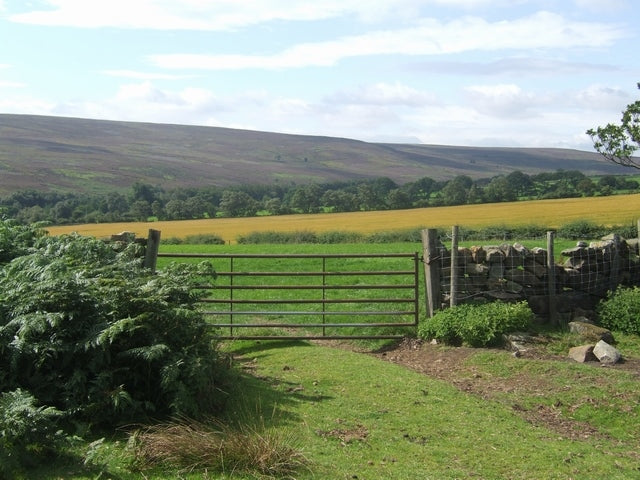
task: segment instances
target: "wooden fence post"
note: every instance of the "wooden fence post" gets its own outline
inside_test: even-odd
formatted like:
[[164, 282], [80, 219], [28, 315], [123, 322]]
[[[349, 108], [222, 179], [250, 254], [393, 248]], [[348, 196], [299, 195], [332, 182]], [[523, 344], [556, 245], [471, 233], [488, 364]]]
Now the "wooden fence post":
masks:
[[151, 269], [151, 271], [155, 273], [156, 269], [157, 259], [159, 249], [161, 232], [159, 230], [149, 229], [148, 234], [145, 256], [144, 263], [144, 267]]
[[548, 294], [548, 300], [549, 318], [550, 324], [554, 326], [558, 325], [557, 315], [556, 282], [556, 273], [554, 257], [554, 238], [555, 234], [554, 231], [547, 231], [547, 248]]
[[436, 311], [441, 309], [440, 266], [440, 253], [437, 247], [437, 241], [438, 237], [436, 229], [426, 229], [421, 231], [423, 247], [423, 258], [425, 277], [425, 297], [427, 310], [429, 317], [433, 317]]
[[450, 290], [450, 307], [457, 305], [458, 277], [458, 236], [459, 228], [457, 225], [452, 227], [451, 256], [451, 267]]

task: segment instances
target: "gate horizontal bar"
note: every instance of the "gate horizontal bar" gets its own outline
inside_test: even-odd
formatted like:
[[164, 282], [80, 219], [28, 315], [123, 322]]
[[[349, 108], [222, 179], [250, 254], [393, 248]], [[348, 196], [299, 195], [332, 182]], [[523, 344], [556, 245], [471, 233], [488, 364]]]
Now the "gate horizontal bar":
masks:
[[236, 323], [213, 324], [209, 324], [209, 326], [219, 328], [264, 328], [268, 327], [271, 328], [341, 328], [354, 327], [358, 328], [371, 327], [412, 327], [416, 324], [404, 322], [405, 323], [346, 323], [342, 324], [338, 323], [327, 323], [305, 324], [270, 323], [234, 324]]
[[352, 303], [366, 303], [370, 304], [375, 303], [413, 303], [414, 299], [412, 298], [395, 298], [393, 299], [310, 299], [291, 299], [287, 300], [283, 299], [267, 300], [245, 299], [208, 299], [200, 300], [201, 303], [214, 304], [329, 304]]
[[294, 276], [319, 276], [323, 277], [332, 276], [356, 276], [397, 275], [413, 275], [414, 271], [400, 270], [397, 271], [389, 270], [383, 271], [328, 271], [324, 272], [320, 271], [305, 271], [301, 272], [272, 271], [254, 271], [232, 272], [216, 272], [218, 276], [242, 277], [243, 276], [285, 276], [289, 277]]
[[390, 253], [352, 254], [348, 253], [346, 254], [224, 254], [202, 253], [158, 253], [158, 257], [185, 258], [250, 258], [254, 259], [259, 258], [281, 258], [285, 259], [290, 258], [376, 258], [413, 258], [415, 253]]
[[209, 315], [262, 315], [266, 316], [273, 315], [280, 315], [284, 316], [293, 315], [311, 316], [318, 315], [336, 316], [339, 315], [365, 315], [363, 316], [375, 315], [379, 316], [384, 315], [414, 315], [414, 310], [402, 311], [397, 310], [391, 311], [238, 311], [232, 310], [230, 311], [203, 311], [202, 313]]
[[275, 340], [279, 341], [306, 340], [374, 340], [387, 339], [391, 340], [396, 339], [400, 340], [406, 337], [403, 335], [388, 335], [381, 334], [377, 335], [333, 335], [329, 336], [317, 335], [299, 335], [281, 336], [277, 335], [271, 336], [249, 335], [237, 335], [217, 336], [218, 339], [223, 340], [258, 340], [262, 341]]
[[204, 290], [285, 290], [354, 290], [377, 289], [382, 289], [386, 290], [393, 289], [414, 289], [416, 286], [409, 284], [389, 284], [363, 285], [359, 284], [357, 285], [225, 285], [203, 286], [196, 287], [199, 289]]

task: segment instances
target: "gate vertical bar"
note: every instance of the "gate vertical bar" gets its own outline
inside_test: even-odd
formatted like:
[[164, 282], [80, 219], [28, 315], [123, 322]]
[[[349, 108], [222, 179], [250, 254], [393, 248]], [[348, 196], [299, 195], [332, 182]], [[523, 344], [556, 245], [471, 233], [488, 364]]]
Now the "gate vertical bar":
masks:
[[437, 247], [438, 234], [436, 229], [426, 229], [421, 231], [423, 247], [423, 257], [425, 277], [425, 297], [428, 316], [432, 317], [436, 311], [442, 309], [440, 281], [441, 274], [440, 261], [440, 253]]
[[322, 330], [322, 337], [326, 336], [326, 327], [323, 326], [326, 322], [326, 314], [325, 316], [326, 308], [326, 301], [325, 303], [326, 297], [326, 277], [327, 279], [326, 272], [327, 274], [326, 267], [326, 257], [322, 257], [322, 287], [323, 285], [322, 292], [322, 313], [323, 311], [322, 320], [323, 327]]
[[417, 327], [419, 323], [419, 256], [417, 252], [414, 255], [414, 316], [414, 322]]
[[234, 315], [233, 317], [234, 304], [233, 300], [234, 300], [234, 257], [230, 257], [230, 275], [229, 279], [230, 285], [229, 293], [230, 307], [229, 309], [230, 313], [230, 336], [233, 336], [233, 329]]

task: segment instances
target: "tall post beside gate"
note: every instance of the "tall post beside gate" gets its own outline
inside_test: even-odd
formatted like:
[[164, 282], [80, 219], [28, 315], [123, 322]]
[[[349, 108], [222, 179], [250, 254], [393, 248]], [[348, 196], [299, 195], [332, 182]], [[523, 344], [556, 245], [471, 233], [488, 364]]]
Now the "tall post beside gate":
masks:
[[554, 254], [554, 239], [555, 235], [554, 231], [547, 231], [547, 260], [548, 300], [549, 320], [551, 325], [558, 325], [557, 312], [556, 287], [556, 274]]
[[458, 238], [459, 228], [457, 225], [452, 227], [451, 256], [451, 266], [450, 289], [450, 306], [452, 307], [457, 305], [458, 277]]
[[144, 263], [144, 267], [149, 269], [155, 273], [160, 242], [161, 233], [159, 230], [149, 229], [146, 248]]
[[440, 266], [440, 253], [437, 247], [437, 241], [438, 237], [436, 229], [426, 229], [421, 231], [423, 247], [423, 257], [425, 276], [425, 294], [427, 311], [430, 318], [433, 316], [437, 310], [441, 309]]

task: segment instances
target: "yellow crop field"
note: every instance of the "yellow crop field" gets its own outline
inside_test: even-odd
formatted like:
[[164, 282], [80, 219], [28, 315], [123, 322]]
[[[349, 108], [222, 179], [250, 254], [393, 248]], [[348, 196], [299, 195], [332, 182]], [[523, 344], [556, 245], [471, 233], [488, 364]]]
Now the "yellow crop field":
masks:
[[124, 231], [134, 232], [137, 236], [146, 237], [149, 229], [160, 230], [163, 238], [183, 238], [189, 235], [206, 234], [218, 235], [228, 242], [234, 243], [238, 236], [261, 231], [279, 231], [283, 232], [306, 231], [318, 232], [337, 231], [350, 231], [362, 233], [384, 232], [400, 229], [449, 227], [455, 225], [477, 228], [492, 225], [537, 225], [552, 228], [578, 220], [588, 220], [600, 225], [625, 225], [634, 224], [640, 216], [640, 194], [600, 197], [543, 200], [503, 203], [386, 211], [270, 216], [243, 218], [224, 218], [172, 221], [90, 224], [48, 227], [49, 234], [54, 235], [75, 232], [84, 235], [104, 237]]

